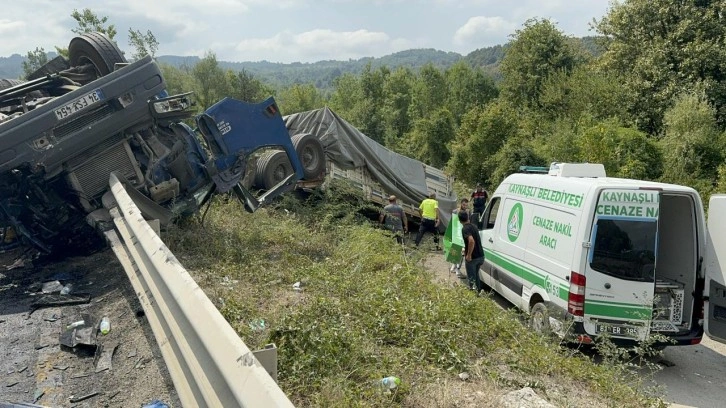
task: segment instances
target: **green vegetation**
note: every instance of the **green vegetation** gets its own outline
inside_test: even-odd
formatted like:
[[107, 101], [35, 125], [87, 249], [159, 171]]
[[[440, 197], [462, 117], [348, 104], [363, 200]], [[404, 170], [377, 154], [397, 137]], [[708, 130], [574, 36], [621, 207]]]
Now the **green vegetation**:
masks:
[[[644, 380], [620, 364], [596, 365], [582, 355], [536, 335], [522, 325], [516, 311], [505, 312], [491, 300], [477, 297], [462, 287], [444, 287], [434, 281], [434, 274], [420, 266], [426, 251], [405, 251], [359, 216], [360, 202], [350, 188], [338, 183], [325, 192], [305, 199], [288, 196], [277, 206], [246, 215], [235, 199], [214, 202], [202, 227], [194, 221], [166, 235], [165, 240], [247, 344], [253, 349], [275, 341], [279, 354], [279, 383], [296, 406], [450, 406], [452, 401], [436, 400], [429, 394], [449, 383], [461, 383], [457, 374], [468, 371], [474, 389], [492, 389], [499, 392], [528, 385], [560, 406], [595, 406], [587, 398], [602, 402], [602, 406], [644, 407], [660, 405], [659, 401], [638, 388]], [[402, 378], [403, 384], [389, 396], [376, 390], [374, 382], [390, 374]], [[293, 283], [302, 282], [302, 292], [293, 291]], [[261, 330], [259, 318], [266, 323]]]

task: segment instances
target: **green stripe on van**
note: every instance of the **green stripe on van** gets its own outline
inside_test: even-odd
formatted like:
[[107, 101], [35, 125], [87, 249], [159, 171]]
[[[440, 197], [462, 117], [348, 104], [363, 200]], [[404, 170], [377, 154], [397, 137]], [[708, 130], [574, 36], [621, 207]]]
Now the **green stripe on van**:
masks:
[[[545, 274], [540, 273], [517, 262], [506, 258], [503, 256], [493, 251], [485, 249], [485, 257], [494, 264], [502, 268], [528, 282], [546, 289], [545, 280]], [[558, 284], [559, 288], [558, 294], [560, 298], [566, 301], [568, 300], [569, 287]]]
[[[644, 320], [649, 319], [652, 314], [652, 307], [640, 304], [635, 304], [594, 300], [585, 300], [585, 310], [587, 314], [606, 317], [619, 318], [633, 320]], [[530, 283], [546, 289], [545, 284], [545, 275], [530, 268], [523, 265], [522, 264], [494, 251], [485, 249], [485, 256], [490, 262]], [[569, 287], [559, 284], [559, 298], [568, 301]]]

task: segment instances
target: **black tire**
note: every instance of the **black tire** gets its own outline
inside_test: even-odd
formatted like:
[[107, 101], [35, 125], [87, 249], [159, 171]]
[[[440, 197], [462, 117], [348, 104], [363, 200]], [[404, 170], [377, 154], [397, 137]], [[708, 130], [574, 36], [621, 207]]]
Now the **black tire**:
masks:
[[72, 39], [69, 44], [68, 50], [71, 66], [79, 66], [91, 63], [95, 68], [98, 77], [106, 75], [113, 71], [115, 63], [123, 63], [127, 62], [123, 54], [114, 42], [102, 33], [96, 32], [91, 33], [86, 33]]
[[535, 304], [532, 308], [530, 312], [529, 322], [530, 328], [534, 331], [543, 335], [551, 335], [551, 329], [549, 321], [549, 312], [547, 308], [544, 303], [540, 302]]
[[295, 135], [291, 139], [294, 147], [303, 165], [303, 178], [309, 180], [314, 179], [321, 175], [325, 169], [325, 155], [323, 147], [319, 139], [311, 134], [304, 133]]
[[264, 153], [258, 158], [255, 176], [255, 186], [260, 189], [269, 190], [285, 178], [293, 173], [293, 168], [284, 151], [280, 150], [271, 150]]

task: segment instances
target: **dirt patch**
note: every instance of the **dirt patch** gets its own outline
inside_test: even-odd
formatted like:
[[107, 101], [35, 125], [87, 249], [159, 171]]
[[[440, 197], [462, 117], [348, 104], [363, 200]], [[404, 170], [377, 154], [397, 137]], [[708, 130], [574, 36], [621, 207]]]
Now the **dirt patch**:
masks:
[[[0, 261], [0, 377], [0, 401], [31, 403], [56, 407], [124, 407], [141, 406], [158, 398], [172, 406], [180, 406], [155, 340], [125, 273], [110, 249], [87, 257], [71, 258], [52, 264], [34, 267], [27, 262], [24, 267], [7, 270], [16, 260], [15, 254], [4, 254]], [[110, 319], [111, 329], [108, 335], [97, 334], [98, 352], [92, 347], [70, 349], [60, 345], [59, 336], [67, 325], [82, 318], [82, 314], [89, 314], [95, 326], [104, 315]], [[71, 294], [89, 293], [91, 302], [82, 305], [48, 307], [32, 311], [31, 304], [39, 298], [38, 289], [42, 282], [55, 280], [72, 286]], [[100, 370], [98, 363], [102, 348], [106, 350], [111, 364], [110, 369]], [[72, 402], [87, 396], [84, 401]]]

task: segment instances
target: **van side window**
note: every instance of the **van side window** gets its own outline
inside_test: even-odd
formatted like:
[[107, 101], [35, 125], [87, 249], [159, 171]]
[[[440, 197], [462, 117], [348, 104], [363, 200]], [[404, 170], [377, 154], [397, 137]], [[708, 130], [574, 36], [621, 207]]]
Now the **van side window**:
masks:
[[654, 282], [654, 271], [656, 247], [657, 223], [653, 220], [601, 219], [596, 222], [590, 262], [591, 269], [617, 278], [636, 281]]
[[500, 202], [501, 201], [499, 197], [494, 197], [496, 198], [492, 198], [484, 214], [483, 221], [483, 229], [492, 229], [494, 228]]

